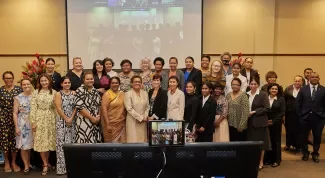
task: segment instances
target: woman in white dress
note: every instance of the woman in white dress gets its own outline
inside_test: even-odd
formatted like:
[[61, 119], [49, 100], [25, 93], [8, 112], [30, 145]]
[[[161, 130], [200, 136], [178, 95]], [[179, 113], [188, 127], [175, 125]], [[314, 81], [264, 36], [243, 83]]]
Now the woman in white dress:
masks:
[[130, 80], [132, 86], [131, 90], [125, 93], [124, 102], [125, 107], [127, 112], [126, 121], [126, 131], [127, 143], [142, 143], [147, 142], [147, 125], [149, 109], [149, 105], [148, 94], [143, 90], [142, 89], [142, 77], [135, 75]]

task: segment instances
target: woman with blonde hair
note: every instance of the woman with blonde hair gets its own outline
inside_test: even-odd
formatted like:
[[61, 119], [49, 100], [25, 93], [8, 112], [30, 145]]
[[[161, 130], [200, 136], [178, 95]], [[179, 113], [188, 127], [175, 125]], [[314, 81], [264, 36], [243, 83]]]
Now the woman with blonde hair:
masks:
[[151, 64], [152, 64], [150, 59], [146, 58], [145, 58], [140, 61], [140, 68], [142, 72], [141, 71], [140, 75], [142, 78], [143, 85], [142, 86], [144, 91], [149, 92], [149, 91], [152, 87], [152, 74], [153, 74], [151, 70]]
[[217, 59], [213, 60], [210, 67], [210, 75], [206, 77], [206, 81], [207, 81], [213, 84], [213, 85], [217, 82], [218, 82], [222, 85], [225, 86], [226, 83], [225, 78], [224, 72], [223, 69], [223, 64], [221, 60]]
[[75, 91], [81, 86], [82, 82], [82, 78], [84, 74], [83, 67], [83, 65], [81, 57], [74, 57], [73, 60], [73, 69], [68, 71], [69, 72], [65, 75], [68, 76], [70, 78], [71, 84], [71, 90]]

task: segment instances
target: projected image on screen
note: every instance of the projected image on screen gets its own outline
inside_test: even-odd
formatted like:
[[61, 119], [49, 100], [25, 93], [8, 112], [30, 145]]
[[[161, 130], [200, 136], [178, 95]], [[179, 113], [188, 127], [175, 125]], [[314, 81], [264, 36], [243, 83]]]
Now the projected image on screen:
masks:
[[[69, 0], [67, 4], [68, 22], [68, 26], [69, 58], [80, 56], [83, 60], [85, 68], [92, 68], [93, 61], [107, 57], [112, 58], [117, 65], [124, 59], [128, 59], [134, 62], [133, 68], [138, 69], [140, 60], [146, 57], [153, 59], [159, 56], [168, 59], [173, 56], [182, 59], [188, 56], [199, 58], [201, 54], [201, 0], [96, 0]], [[178, 67], [184, 67], [184, 63], [180, 63]], [[69, 66], [72, 69], [72, 60]]]
[[150, 136], [149, 145], [152, 146], [160, 146], [164, 145], [168, 146], [170, 145], [177, 146], [184, 145], [184, 138], [182, 128], [182, 122], [163, 122], [159, 121], [155, 122], [154, 121], [149, 123], [150, 124], [149, 128], [151, 129], [149, 132]]

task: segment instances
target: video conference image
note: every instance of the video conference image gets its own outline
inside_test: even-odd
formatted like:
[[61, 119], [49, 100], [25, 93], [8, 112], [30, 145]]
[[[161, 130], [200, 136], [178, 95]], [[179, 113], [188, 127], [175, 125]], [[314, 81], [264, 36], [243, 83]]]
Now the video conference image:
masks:
[[110, 6], [142, 6], [159, 5], [177, 5], [181, 4], [184, 0], [108, 0], [109, 7]]
[[[185, 59], [189, 55], [194, 57], [199, 57], [201, 53], [201, 13], [201, 1], [191, 0], [186, 1], [180, 0], [97, 0], [91, 1], [81, 0], [70, 0], [68, 3], [68, 26], [69, 56], [77, 56], [83, 58], [84, 68], [92, 68], [92, 64], [95, 60], [104, 58], [108, 56], [113, 59], [118, 65], [124, 58], [136, 62], [135, 69], [139, 67], [140, 60], [146, 58], [153, 59], [158, 56], [165, 58], [172, 56], [176, 56], [181, 59]], [[72, 63], [68, 66], [72, 67]]]
[[153, 146], [169, 145], [173, 145], [175, 146], [180, 145], [184, 145], [184, 137], [182, 129], [182, 122], [151, 122], [151, 130], [150, 135], [151, 133], [151, 139], [149, 144]]

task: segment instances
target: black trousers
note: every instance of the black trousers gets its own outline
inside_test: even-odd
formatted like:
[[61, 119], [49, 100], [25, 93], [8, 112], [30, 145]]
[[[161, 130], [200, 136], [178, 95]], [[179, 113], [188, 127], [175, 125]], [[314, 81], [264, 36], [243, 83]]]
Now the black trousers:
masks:
[[272, 150], [268, 151], [265, 152], [264, 158], [264, 162], [267, 163], [272, 163], [270, 164], [276, 163], [280, 164], [282, 160], [281, 147], [281, 142], [282, 128], [282, 124], [280, 123], [277, 124], [269, 126], [269, 131], [271, 144]]
[[301, 142], [300, 140], [301, 145], [301, 149], [303, 154], [307, 154], [309, 153], [308, 148], [308, 139], [309, 131], [312, 130], [313, 138], [313, 150], [312, 155], [320, 156], [319, 155], [319, 151], [321, 140], [322, 134], [324, 127], [325, 120], [324, 120], [319, 116], [316, 114], [312, 113], [304, 120], [300, 119], [301, 127]]
[[213, 140], [213, 133], [209, 133], [203, 132], [204, 133], [198, 132], [197, 133], [197, 137], [196, 142], [212, 142]]
[[230, 126], [229, 127], [229, 131], [230, 141], [247, 141], [246, 130], [245, 130], [242, 132], [238, 132], [238, 129], [234, 127]]
[[296, 111], [290, 111], [292, 112], [287, 112], [285, 116], [285, 125], [284, 123], [286, 134], [286, 146], [289, 147], [291, 146], [296, 148], [298, 151], [300, 148], [299, 139], [299, 135], [300, 125], [298, 117], [296, 113]]

